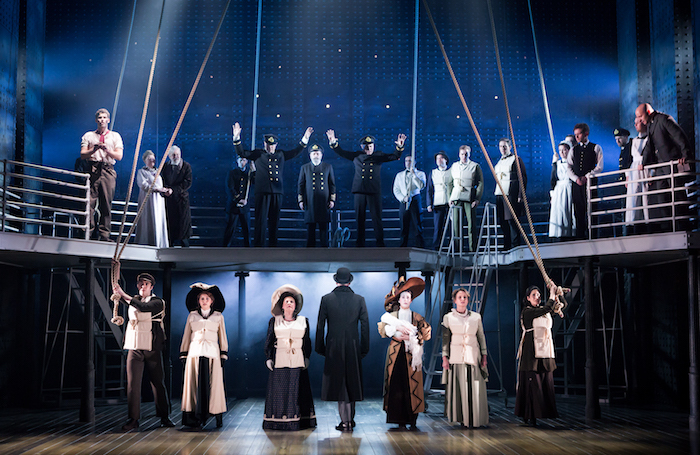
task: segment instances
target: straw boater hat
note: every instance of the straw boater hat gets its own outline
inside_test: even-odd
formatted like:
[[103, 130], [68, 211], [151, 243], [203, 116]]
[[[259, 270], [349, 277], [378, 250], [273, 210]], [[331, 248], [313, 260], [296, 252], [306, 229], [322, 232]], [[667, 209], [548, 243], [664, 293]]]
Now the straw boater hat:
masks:
[[418, 277], [412, 277], [407, 280], [402, 276], [399, 281], [395, 282], [390, 292], [385, 297], [385, 308], [387, 312], [396, 311], [399, 307], [398, 301], [401, 293], [405, 291], [410, 291], [413, 300], [422, 293], [425, 287], [425, 283], [424, 280]]
[[213, 311], [223, 312], [225, 308], [225, 300], [218, 286], [214, 285], [210, 285], [199, 282], [190, 285], [191, 290], [188, 293], [186, 297], [186, 306], [189, 311], [196, 311], [199, 307], [198, 299], [199, 295], [202, 291], [206, 291], [212, 294], [214, 300], [211, 307]]
[[296, 306], [294, 313], [295, 317], [300, 312], [303, 305], [303, 296], [300, 290], [296, 286], [289, 284], [285, 284], [273, 292], [271, 299], [271, 305], [272, 303], [271, 312], [273, 316], [283, 315], [282, 304], [284, 297], [291, 296], [295, 298]]

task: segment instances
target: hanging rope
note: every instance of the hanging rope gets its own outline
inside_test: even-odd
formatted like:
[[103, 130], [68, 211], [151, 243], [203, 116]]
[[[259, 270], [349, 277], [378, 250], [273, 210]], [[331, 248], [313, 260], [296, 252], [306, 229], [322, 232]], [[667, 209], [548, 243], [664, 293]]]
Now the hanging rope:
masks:
[[[163, 0], [163, 6], [159, 23], [158, 30], [147, 90], [138, 138], [136, 147], [127, 197], [125, 203], [125, 208], [122, 218], [119, 235], [111, 268], [111, 282], [114, 290], [118, 284], [120, 265], [120, 258], [143, 212], [144, 204], [140, 205], [132, 225], [124, 239], [123, 244], [121, 241], [127, 213], [128, 203], [130, 199], [145, 122], [146, 115], [149, 102], [156, 59], [160, 36], [165, 0]], [[153, 182], [148, 190], [144, 202], [152, 192], [156, 181], [159, 176], [166, 161], [167, 153], [173, 145], [200, 81], [230, 4], [231, 0], [228, 0], [225, 6], [213, 37], [200, 68], [172, 135], [164, 152]], [[115, 303], [113, 323], [118, 324], [119, 318], [123, 324], [123, 318], [116, 316], [118, 311], [119, 296], [115, 293], [111, 297]]]
[[[495, 169], [479, 133], [467, 104], [460, 86], [457, 80], [453, 69], [434, 21], [429, 7], [426, 0], [421, 0], [424, 6], [430, 23], [434, 33], [451, 78], [459, 97], [475, 136], [490, 169], [495, 178], [497, 184], [503, 194], [507, 194], [504, 190], [498, 177], [496, 174]], [[526, 243], [526, 245], [530, 251], [546, 283], [550, 283], [551, 279], [547, 274], [541, 259], [532, 247], [520, 223], [518, 221], [517, 226]], [[518, 218], [512, 205], [508, 198], [504, 196], [504, 201], [515, 220]], [[527, 208], [527, 203], [525, 199], [525, 205]]]
[[133, 29], [136, 7], [137, 0], [134, 0], [133, 4], [131, 21], [129, 30], [127, 38], [126, 46], [118, 83], [111, 115], [111, 128], [114, 129], [116, 120], [117, 111], [120, 95], [128, 54]]

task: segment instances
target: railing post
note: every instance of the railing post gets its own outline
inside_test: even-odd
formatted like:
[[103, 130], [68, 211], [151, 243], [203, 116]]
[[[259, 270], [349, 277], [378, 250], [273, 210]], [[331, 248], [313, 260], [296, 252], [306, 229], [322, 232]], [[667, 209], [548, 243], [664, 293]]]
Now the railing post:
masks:
[[85, 198], [86, 196], [85, 207], [84, 230], [84, 239], [89, 241], [90, 231], [90, 191], [91, 183], [89, 174], [85, 183]]
[[675, 192], [676, 168], [673, 163], [673, 161], [669, 162], [671, 183], [670, 182], [671, 194], [671, 214], [672, 232], [676, 232], [676, 213], [675, 204], [676, 196]]
[[591, 213], [592, 209], [591, 196], [591, 183], [590, 178], [586, 178], [586, 202], [587, 206], [588, 234], [588, 239], [591, 240], [592, 238], [592, 217]]
[[6, 231], [5, 230], [6, 220], [6, 213], [7, 203], [6, 205], [7, 197], [7, 159], [2, 159], [3, 165], [3, 184], [2, 207], [2, 212], [1, 216], [2, 224], [2, 232]]

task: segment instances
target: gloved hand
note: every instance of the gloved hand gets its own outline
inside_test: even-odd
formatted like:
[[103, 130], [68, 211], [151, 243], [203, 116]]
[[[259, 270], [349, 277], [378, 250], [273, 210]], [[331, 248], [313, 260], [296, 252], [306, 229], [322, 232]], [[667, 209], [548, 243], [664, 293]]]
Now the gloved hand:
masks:
[[273, 369], [273, 361], [272, 359], [268, 359], [266, 362], [267, 369], [268, 368], [271, 372]]
[[309, 358], [305, 358], [304, 361], [304, 369], [308, 369], [310, 361], [310, 359]]

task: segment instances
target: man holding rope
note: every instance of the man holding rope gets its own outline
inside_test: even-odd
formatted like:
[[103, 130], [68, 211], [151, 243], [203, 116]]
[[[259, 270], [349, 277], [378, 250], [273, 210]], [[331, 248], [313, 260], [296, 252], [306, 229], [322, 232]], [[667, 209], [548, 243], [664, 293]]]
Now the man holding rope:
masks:
[[110, 114], [107, 109], [101, 108], [95, 114], [96, 122], [98, 126], [95, 131], [88, 131], [82, 136], [81, 143], [80, 157], [88, 163], [88, 171], [90, 175], [90, 236], [94, 236], [95, 226], [95, 210], [99, 203], [99, 228], [98, 241], [110, 241], [111, 223], [111, 206], [116, 186], [116, 172], [113, 165], [122, 159], [123, 153], [123, 141], [119, 133], [109, 130]]
[[277, 136], [270, 134], [264, 135], [264, 149], [244, 150], [241, 144], [240, 136], [242, 129], [237, 121], [233, 126], [233, 142], [237, 155], [247, 159], [254, 163], [256, 168], [255, 181], [255, 199], [254, 246], [259, 247], [264, 246], [265, 231], [268, 230], [268, 247], [277, 247], [277, 235], [283, 192], [283, 174], [285, 161], [294, 158], [302, 152], [307, 145], [310, 137], [313, 132], [313, 128], [307, 128], [299, 144], [291, 151], [277, 150], [278, 142]]

